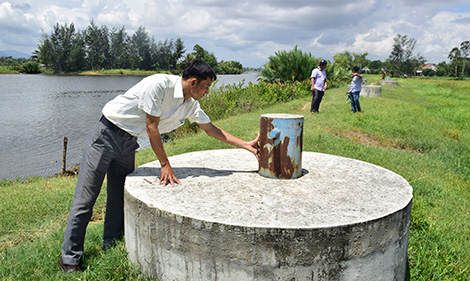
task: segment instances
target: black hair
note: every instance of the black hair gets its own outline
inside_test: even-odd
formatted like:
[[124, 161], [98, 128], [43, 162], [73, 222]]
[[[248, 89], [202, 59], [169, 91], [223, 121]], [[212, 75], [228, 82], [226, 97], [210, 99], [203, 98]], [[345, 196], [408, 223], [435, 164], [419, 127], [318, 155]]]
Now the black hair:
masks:
[[354, 66], [352, 69], [354, 72], [359, 73], [359, 67], [358, 66]]
[[214, 71], [210, 65], [200, 60], [195, 60], [189, 64], [184, 70], [182, 76], [183, 80], [186, 80], [190, 78], [196, 78], [198, 82], [198, 83], [203, 80], [210, 78], [214, 81], [218, 79]]

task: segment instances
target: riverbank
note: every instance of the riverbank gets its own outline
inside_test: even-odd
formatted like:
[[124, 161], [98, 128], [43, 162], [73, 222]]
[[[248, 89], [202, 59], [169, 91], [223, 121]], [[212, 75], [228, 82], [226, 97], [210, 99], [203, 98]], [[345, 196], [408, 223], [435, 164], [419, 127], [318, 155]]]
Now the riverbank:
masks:
[[97, 75], [101, 75], [105, 76], [108, 75], [115, 76], [115, 75], [122, 76], [120, 75], [126, 76], [130, 75], [139, 76], [149, 76], [158, 73], [164, 73], [171, 74], [170, 72], [166, 71], [156, 72], [158, 71], [143, 71], [139, 70], [121, 69], [114, 69], [110, 70], [94, 70], [86, 71], [78, 73], [75, 73], [75, 75], [90, 75], [94, 76]]
[[[253, 139], [259, 131], [259, 115], [267, 113], [290, 113], [304, 115], [303, 150], [342, 156], [373, 163], [395, 172], [405, 178], [413, 188], [413, 202], [408, 253], [410, 280], [470, 280], [470, 228], [468, 211], [470, 207], [470, 139], [469, 126], [470, 82], [408, 79], [399, 81], [399, 86], [382, 87], [382, 98], [360, 98], [363, 114], [353, 114], [345, 100], [345, 87], [327, 91], [321, 105], [321, 114], [310, 115], [308, 111], [309, 97], [303, 97], [283, 103], [277, 103], [263, 109], [218, 120], [213, 123], [244, 139]], [[0, 186], [0, 267], [0, 280], [70, 280], [71, 276], [61, 273], [58, 269], [63, 234], [77, 176], [40, 179], [33, 179], [29, 182]], [[128, 261], [124, 242], [120, 241], [116, 247], [104, 253], [101, 248], [106, 190], [105, 184], [95, 206], [93, 218], [87, 230], [83, 267], [85, 271], [72, 277], [89, 280], [147, 280]], [[168, 156], [194, 151], [231, 148], [227, 145], [211, 138], [203, 133], [193, 133], [164, 145]], [[153, 152], [148, 149], [137, 153], [136, 160], [138, 166], [156, 159]]]
[[[68, 73], [54, 73], [51, 71], [44, 71], [38, 74], [61, 75], [88, 75], [93, 76], [100, 75], [104, 76], [108, 75], [113, 76], [118, 76], [123, 75], [127, 76], [131, 75], [138, 76], [147, 76], [152, 75], [158, 73], [171, 73], [167, 71], [143, 71], [139, 70], [121, 69], [112, 69], [110, 70], [92, 70], [80, 72]], [[22, 74], [18, 71], [15, 71], [7, 69], [0, 69], [0, 74]]]

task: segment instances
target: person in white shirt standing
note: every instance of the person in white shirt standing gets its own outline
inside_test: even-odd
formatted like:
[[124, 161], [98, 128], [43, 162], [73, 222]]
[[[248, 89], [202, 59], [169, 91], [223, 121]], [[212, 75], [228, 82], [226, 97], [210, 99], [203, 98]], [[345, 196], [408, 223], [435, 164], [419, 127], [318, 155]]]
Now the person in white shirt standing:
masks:
[[195, 60], [184, 71], [182, 77], [164, 74], [157, 74], [147, 77], [123, 94], [118, 96], [106, 104], [102, 111], [103, 115], [88, 137], [81, 163], [73, 200], [64, 236], [61, 253], [60, 269], [65, 272], [76, 272], [81, 270], [79, 266], [82, 257], [86, 228], [91, 218], [93, 206], [99, 194], [105, 175], [107, 175], [107, 201], [103, 237], [103, 250], [109, 249], [124, 233], [124, 183], [126, 176], [134, 170], [135, 161], [135, 152], [138, 147], [137, 136], [148, 135], [153, 150], [161, 165], [161, 176], [158, 184], [180, 184], [168, 160], [160, 135], [173, 130], [184, 123], [185, 119], [196, 123], [210, 136], [227, 143], [247, 150], [253, 153], [258, 161], [258, 137], [250, 141], [244, 141], [228, 133], [212, 124], [209, 118], [200, 107], [198, 100], [208, 94], [212, 82], [217, 78], [212, 68], [204, 62]]
[[312, 96], [311, 108], [310, 112], [311, 114], [319, 112], [319, 107], [327, 87], [327, 76], [325, 70], [327, 66], [327, 62], [324, 60], [320, 60], [318, 67], [312, 70], [311, 79], [312, 88], [311, 86]]

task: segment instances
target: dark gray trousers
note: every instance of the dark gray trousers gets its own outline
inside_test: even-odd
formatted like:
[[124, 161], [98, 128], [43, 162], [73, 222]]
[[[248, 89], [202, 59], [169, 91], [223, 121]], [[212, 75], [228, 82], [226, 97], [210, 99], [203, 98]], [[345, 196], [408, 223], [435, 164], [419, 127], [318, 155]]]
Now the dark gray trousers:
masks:
[[319, 112], [319, 107], [321, 102], [324, 95], [324, 91], [320, 91], [316, 89], [313, 91], [312, 92], [312, 97], [311, 108], [310, 112]]
[[82, 159], [73, 199], [64, 236], [62, 248], [62, 259], [65, 264], [78, 265], [83, 254], [84, 243], [86, 228], [91, 218], [94, 204], [100, 192], [105, 175], [107, 174], [107, 199], [103, 238], [103, 245], [112, 244], [115, 239], [123, 235], [124, 225], [124, 215], [123, 204], [124, 184], [126, 176], [134, 170], [135, 160], [135, 152], [138, 147], [137, 138], [111, 129], [101, 122], [97, 122], [87, 139]]

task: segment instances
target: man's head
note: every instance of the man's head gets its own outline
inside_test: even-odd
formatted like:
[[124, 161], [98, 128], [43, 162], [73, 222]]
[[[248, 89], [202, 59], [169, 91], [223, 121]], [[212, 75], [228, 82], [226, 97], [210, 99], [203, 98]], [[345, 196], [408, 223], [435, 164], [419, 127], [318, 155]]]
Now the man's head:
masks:
[[217, 77], [214, 71], [210, 65], [200, 60], [194, 60], [194, 61], [190, 63], [190, 65], [185, 68], [182, 75], [183, 80], [186, 80], [192, 78], [196, 78], [198, 82], [205, 80], [209, 77], [212, 81], [216, 81]]
[[320, 60], [319, 63], [319, 67], [323, 70], [325, 69], [327, 65], [327, 61], [325, 60]]
[[208, 93], [212, 82], [218, 78], [211, 66], [204, 62], [199, 60], [194, 60], [183, 72], [182, 78], [183, 82], [183, 90], [185, 99], [192, 97], [193, 99], [198, 100]]
[[352, 69], [353, 74], [354, 73], [358, 73], [359, 71], [359, 67], [358, 66], [354, 66]]

